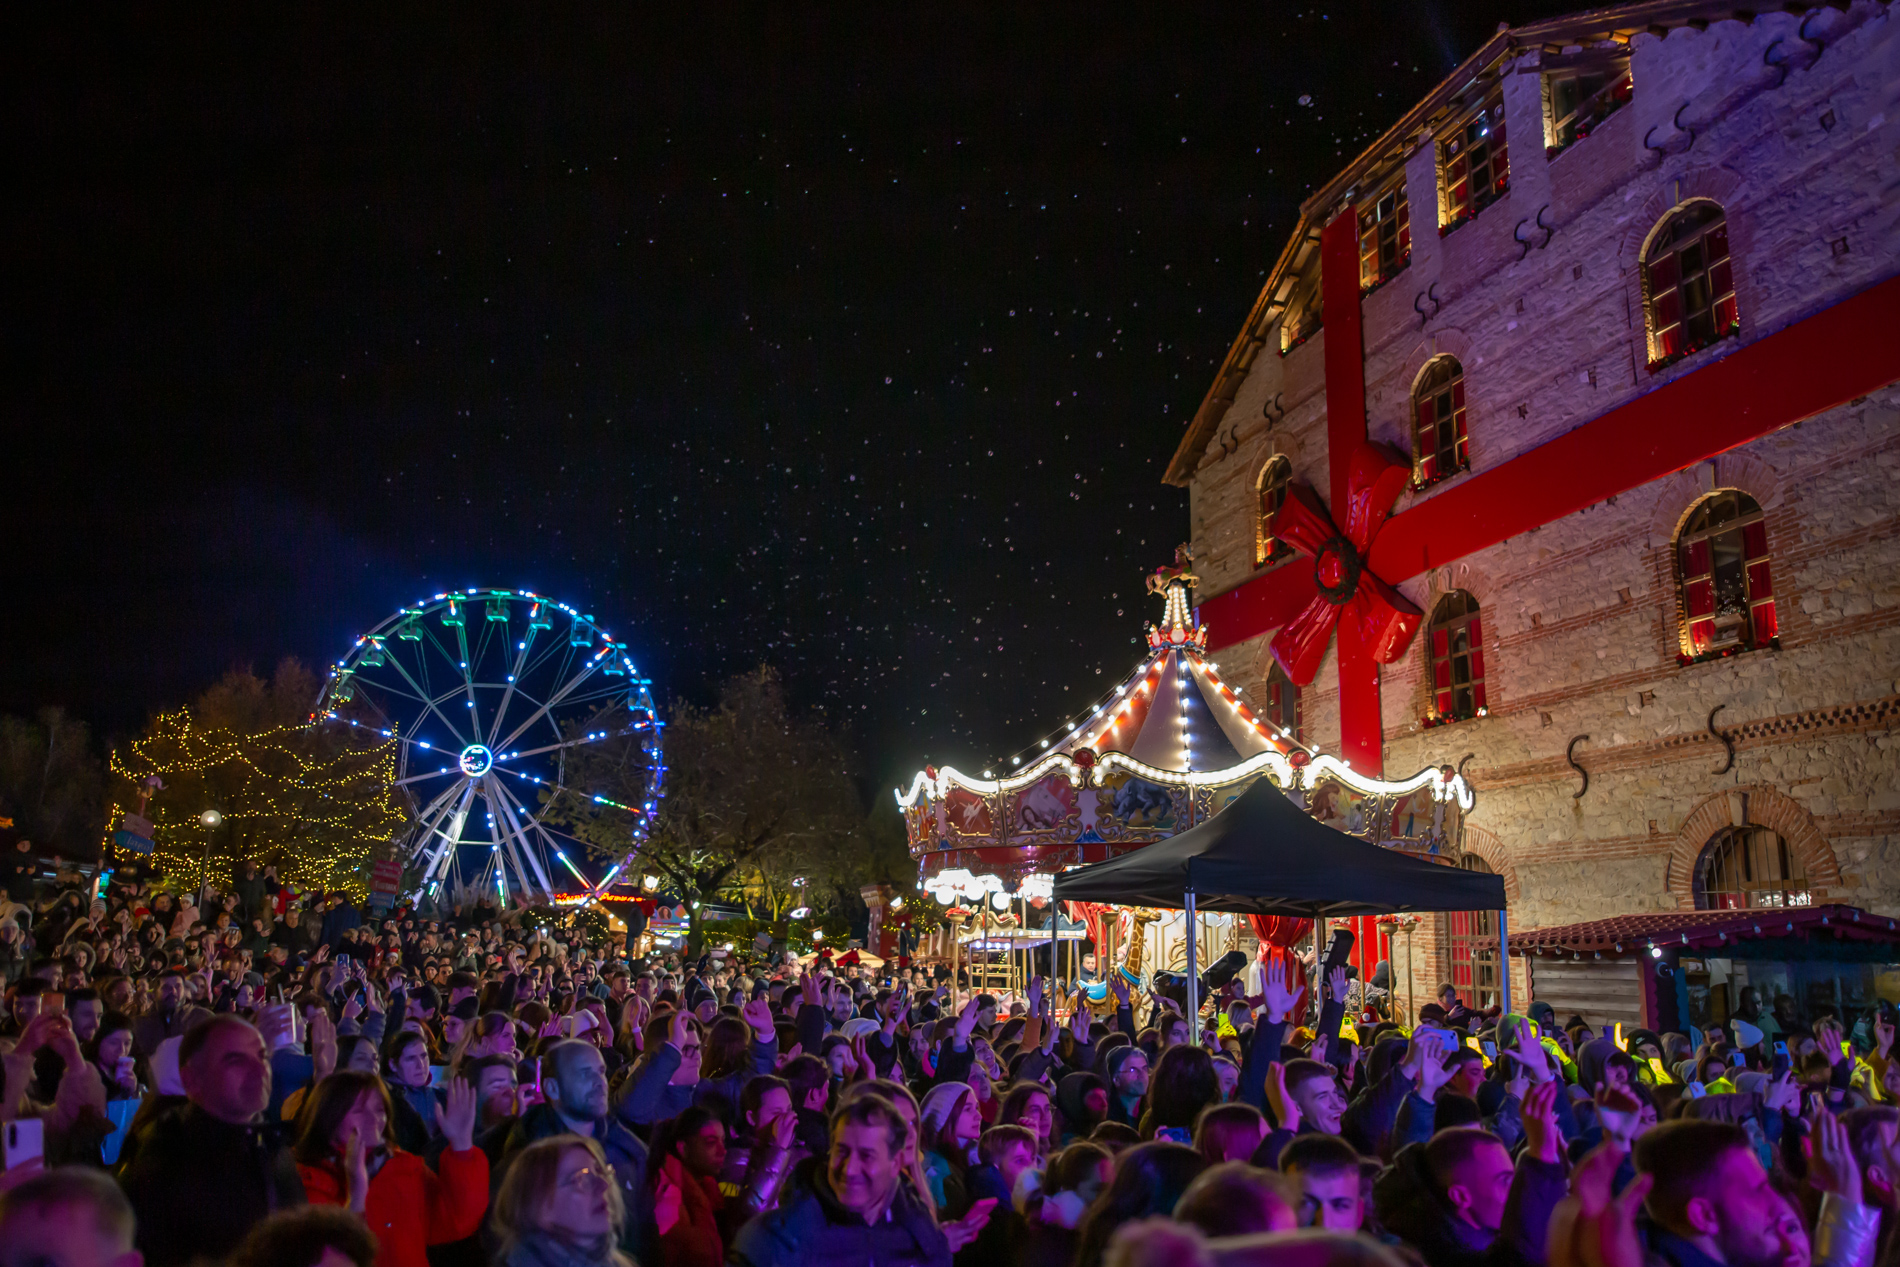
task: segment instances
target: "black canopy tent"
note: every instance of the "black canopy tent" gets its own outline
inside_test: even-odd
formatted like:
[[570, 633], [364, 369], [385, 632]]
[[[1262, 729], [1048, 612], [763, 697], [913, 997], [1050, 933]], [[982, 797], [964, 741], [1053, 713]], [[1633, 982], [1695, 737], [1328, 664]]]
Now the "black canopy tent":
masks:
[[[1434, 863], [1348, 835], [1315, 820], [1263, 777], [1220, 813], [1186, 832], [1109, 860], [1060, 873], [1054, 877], [1053, 899], [1187, 911], [1189, 1003], [1198, 1010], [1198, 981], [1194, 917], [1197, 910], [1318, 919], [1415, 911], [1498, 910], [1500, 943], [1507, 937], [1503, 877]], [[1510, 1008], [1507, 972], [1501, 981], [1503, 1007]]]

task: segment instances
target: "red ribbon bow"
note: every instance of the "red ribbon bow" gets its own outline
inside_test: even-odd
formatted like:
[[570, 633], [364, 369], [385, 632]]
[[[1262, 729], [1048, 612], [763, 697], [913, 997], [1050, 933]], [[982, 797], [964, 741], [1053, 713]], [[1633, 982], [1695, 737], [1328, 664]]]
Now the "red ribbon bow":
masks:
[[1318, 593], [1299, 615], [1282, 627], [1272, 641], [1271, 652], [1291, 681], [1303, 687], [1311, 682], [1340, 621], [1347, 621], [1360, 636], [1360, 643], [1377, 663], [1390, 663], [1402, 655], [1419, 627], [1423, 613], [1398, 591], [1365, 568], [1365, 560], [1396, 499], [1410, 479], [1411, 467], [1386, 446], [1364, 441], [1353, 453], [1349, 470], [1345, 528], [1342, 533], [1309, 485], [1290, 485], [1273, 525], [1276, 536], [1301, 553], [1314, 558]]

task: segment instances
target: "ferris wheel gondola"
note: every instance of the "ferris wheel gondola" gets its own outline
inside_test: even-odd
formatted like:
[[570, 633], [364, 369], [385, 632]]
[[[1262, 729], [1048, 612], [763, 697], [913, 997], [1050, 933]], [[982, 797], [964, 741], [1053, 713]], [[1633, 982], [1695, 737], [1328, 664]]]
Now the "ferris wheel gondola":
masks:
[[[606, 892], [644, 842], [664, 790], [661, 727], [648, 680], [639, 674], [625, 648], [578, 609], [533, 591], [474, 588], [443, 593], [401, 609], [362, 637], [333, 667], [316, 704], [316, 720], [399, 740], [395, 787], [410, 808], [411, 826], [397, 841], [409, 897], [432, 900], [493, 890], [502, 905], [595, 900]], [[632, 738], [645, 774], [640, 802], [627, 805], [573, 784], [569, 760], [583, 749]], [[626, 849], [603, 871], [548, 812], [570, 796], [628, 811], [632, 821]]]

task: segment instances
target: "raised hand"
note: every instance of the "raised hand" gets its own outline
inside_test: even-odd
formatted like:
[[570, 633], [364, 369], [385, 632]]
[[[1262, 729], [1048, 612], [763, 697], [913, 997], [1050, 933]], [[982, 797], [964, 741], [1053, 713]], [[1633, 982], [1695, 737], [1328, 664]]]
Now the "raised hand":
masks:
[[1556, 1096], [1560, 1090], [1555, 1083], [1541, 1083], [1527, 1092], [1521, 1104], [1521, 1117], [1524, 1130], [1527, 1153], [1538, 1160], [1553, 1165], [1560, 1161], [1563, 1139], [1555, 1114]]
[[741, 1015], [751, 1028], [756, 1039], [761, 1042], [774, 1038], [775, 1026], [769, 1003], [764, 999], [755, 999], [742, 1006]]
[[669, 1024], [668, 1043], [683, 1054], [691, 1033], [688, 1014], [683, 1009], [674, 1011]]
[[943, 1224], [943, 1230], [949, 1243], [949, 1249], [953, 1253], [971, 1243], [986, 1225], [993, 1210], [998, 1203], [995, 1198], [987, 1198], [974, 1203], [966, 1214], [960, 1219]]
[[1863, 1198], [1860, 1166], [1853, 1152], [1846, 1127], [1822, 1106], [1817, 1104], [1817, 1111], [1806, 1145], [1809, 1163], [1809, 1179], [1815, 1188], [1850, 1202], [1858, 1202]]
[[1044, 982], [1042, 976], [1035, 976], [1031, 981], [1028, 989], [1027, 1000], [1030, 1015], [1038, 1015], [1044, 992]]
[[1842, 1032], [1838, 1023], [1831, 1020], [1824, 1020], [1815, 1026], [1814, 1031], [1817, 1047], [1827, 1058], [1831, 1065], [1838, 1065], [1846, 1058], [1842, 1048]]
[[1078, 989], [1075, 1000], [1075, 1005], [1070, 1017], [1070, 1027], [1076, 1042], [1085, 1045], [1089, 1040], [1092, 1015], [1087, 1002], [1086, 992]]
[[772, 1136], [774, 1146], [782, 1150], [790, 1147], [796, 1135], [797, 1121], [795, 1112], [785, 1112], [772, 1120]]
[[315, 1076], [320, 1079], [334, 1072], [338, 1056], [338, 1049], [336, 1028], [325, 1009], [316, 1009], [308, 1034], [310, 1050], [315, 1067]]
[[446, 1093], [446, 1104], [438, 1103], [436, 1107], [436, 1121], [451, 1151], [465, 1151], [473, 1147], [473, 1138], [479, 1110], [479, 1098], [473, 1085], [465, 1079], [457, 1078], [450, 1083]]
[[965, 1004], [959, 1015], [955, 1028], [955, 1035], [960, 1044], [966, 1042], [976, 1027], [979, 1008], [977, 996], [973, 994]]
[[1626, 1150], [1631, 1148], [1640, 1113], [1640, 1104], [1632, 1094], [1626, 1090], [1605, 1084], [1598, 1089], [1594, 1100], [1605, 1140], [1615, 1143]]
[[344, 1166], [348, 1189], [349, 1208], [360, 1215], [365, 1212], [369, 1181], [366, 1146], [359, 1129], [352, 1126], [348, 1135], [345, 1149]]
[[1108, 986], [1116, 1001], [1118, 1007], [1130, 1006], [1130, 994], [1128, 984], [1119, 970], [1111, 970], [1108, 979]]
[[1350, 985], [1350, 979], [1346, 967], [1333, 968], [1328, 977], [1327, 983], [1330, 1000], [1343, 1004], [1347, 1002]]
[[1268, 1023], [1282, 1023], [1290, 1016], [1304, 990], [1303, 982], [1296, 990], [1288, 980], [1289, 972], [1284, 958], [1276, 954], [1266, 965], [1264, 976], [1263, 999]]
[[1268, 1064], [1265, 1085], [1265, 1097], [1279, 1128], [1297, 1134], [1302, 1118], [1300, 1109], [1287, 1090], [1285, 1080], [1285, 1068], [1282, 1062], [1275, 1061]]

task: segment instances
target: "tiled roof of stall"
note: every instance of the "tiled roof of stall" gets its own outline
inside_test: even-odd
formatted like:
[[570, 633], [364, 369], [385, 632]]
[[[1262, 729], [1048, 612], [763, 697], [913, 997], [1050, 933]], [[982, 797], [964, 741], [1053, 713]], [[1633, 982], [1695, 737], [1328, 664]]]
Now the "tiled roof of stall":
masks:
[[1824, 931], [1842, 940], [1900, 942], [1900, 921], [1842, 904], [1801, 907], [1647, 913], [1522, 931], [1508, 930], [1509, 950], [1515, 954], [1549, 950], [1583, 952], [1630, 953], [1653, 946], [1673, 945], [1704, 951], [1739, 942], [1769, 938], [1812, 937]]

